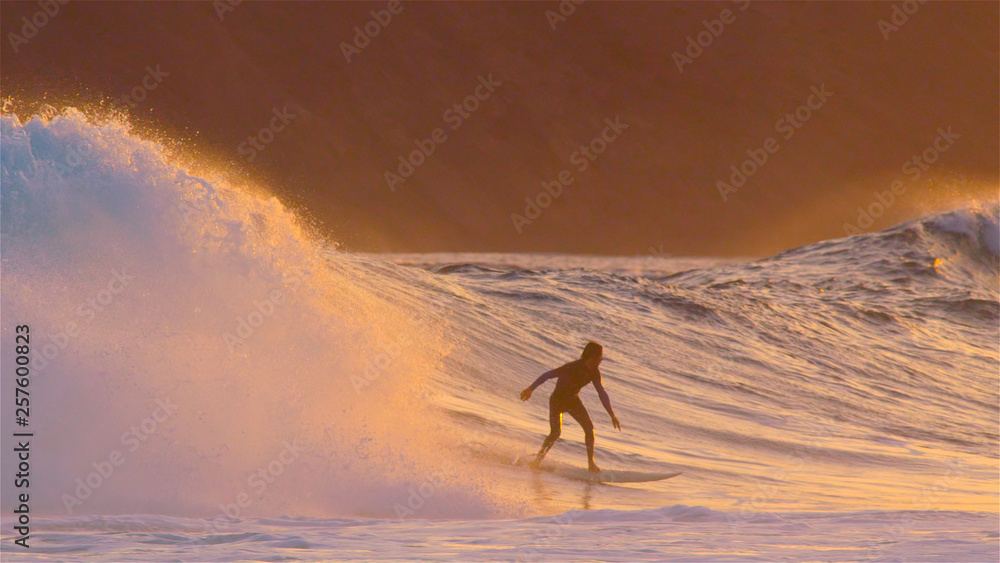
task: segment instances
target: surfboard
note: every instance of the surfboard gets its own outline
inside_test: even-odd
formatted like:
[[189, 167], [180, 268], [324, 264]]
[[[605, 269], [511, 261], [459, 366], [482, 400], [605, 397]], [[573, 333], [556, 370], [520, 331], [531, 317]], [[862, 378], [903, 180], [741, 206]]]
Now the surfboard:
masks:
[[557, 475], [576, 480], [605, 483], [634, 483], [656, 481], [668, 479], [678, 476], [683, 472], [648, 472], [624, 470], [603, 470], [593, 473], [583, 468], [569, 467], [571, 468], [554, 468], [551, 472]]
[[[536, 471], [542, 471], [558, 475], [565, 478], [583, 481], [606, 483], [637, 483], [664, 480], [672, 478], [682, 474], [682, 472], [649, 472], [625, 470], [602, 470], [597, 473], [592, 473], [587, 469], [559, 464], [555, 465], [544, 463], [540, 468], [531, 468]], [[530, 462], [535, 457], [531, 455], [525, 455], [514, 460], [513, 465], [517, 466], [528, 467]]]
[[[591, 482], [608, 483], [636, 483], [666, 480], [682, 474], [682, 472], [651, 472], [611, 469], [593, 473], [586, 469], [556, 462], [546, 461], [538, 468], [531, 468], [532, 471], [546, 472], [569, 479]], [[529, 468], [529, 464], [535, 458], [533, 454], [519, 456], [513, 460], [494, 450], [488, 445], [478, 442], [470, 442], [465, 445], [478, 453], [484, 458], [503, 464], [508, 464], [518, 467]]]

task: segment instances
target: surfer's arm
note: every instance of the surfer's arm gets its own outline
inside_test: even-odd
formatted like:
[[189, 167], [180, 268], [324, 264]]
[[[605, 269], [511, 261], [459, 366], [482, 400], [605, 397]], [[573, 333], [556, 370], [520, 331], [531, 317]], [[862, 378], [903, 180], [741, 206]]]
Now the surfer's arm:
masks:
[[614, 413], [611, 405], [610, 398], [603, 386], [600, 376], [599, 375], [593, 380], [593, 384], [596, 389], [600, 399], [603, 405], [610, 416], [614, 427], [621, 430], [620, 422], [619, 422]]
[[550, 379], [554, 378], [558, 376], [558, 369], [554, 369], [544, 373], [535, 380], [529, 387], [532, 391], [546, 381]]
[[536, 388], [549, 379], [555, 378], [559, 375], [558, 368], [544, 373], [540, 376], [527, 388], [521, 392], [520, 397], [523, 402], [529, 399]]

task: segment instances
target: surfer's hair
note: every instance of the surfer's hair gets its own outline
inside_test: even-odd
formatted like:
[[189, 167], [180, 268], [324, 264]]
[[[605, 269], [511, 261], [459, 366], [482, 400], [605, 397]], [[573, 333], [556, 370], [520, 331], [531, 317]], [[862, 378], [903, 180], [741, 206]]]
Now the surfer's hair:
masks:
[[591, 341], [585, 345], [580, 359], [585, 359], [590, 357], [599, 355], [603, 355], [603, 347], [599, 344], [595, 342]]

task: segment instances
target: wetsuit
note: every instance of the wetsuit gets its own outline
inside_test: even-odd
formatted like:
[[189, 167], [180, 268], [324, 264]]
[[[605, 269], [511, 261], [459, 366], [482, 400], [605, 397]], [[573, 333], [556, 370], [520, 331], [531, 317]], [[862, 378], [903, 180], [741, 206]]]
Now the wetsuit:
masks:
[[582, 360], [576, 360], [541, 375], [530, 387], [533, 390], [549, 379], [557, 378], [556, 386], [550, 398], [550, 433], [546, 438], [534, 462], [538, 464], [561, 435], [562, 413], [567, 412], [579, 423], [584, 430], [589, 462], [593, 465], [594, 445], [594, 428], [588, 412], [578, 396], [579, 391], [589, 383], [593, 383], [604, 406], [608, 412], [612, 412], [609, 397], [603, 387], [599, 369], [587, 367]]

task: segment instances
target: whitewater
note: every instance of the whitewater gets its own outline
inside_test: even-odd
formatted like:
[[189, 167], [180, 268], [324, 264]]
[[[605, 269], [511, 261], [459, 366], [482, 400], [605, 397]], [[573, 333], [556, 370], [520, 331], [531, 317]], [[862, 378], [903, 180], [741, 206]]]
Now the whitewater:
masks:
[[[1000, 556], [998, 521], [1000, 318], [1000, 202], [972, 201], [885, 230], [811, 244], [764, 259], [678, 258], [659, 251], [635, 257], [504, 254], [364, 254], [346, 251], [258, 186], [247, 185], [137, 133], [122, 119], [91, 120], [74, 108], [24, 120], [4, 112], [0, 131], [2, 263], [3, 560], [202, 561], [260, 560], [767, 561], [996, 561]], [[588, 339], [604, 344], [603, 381], [624, 431], [614, 431], [592, 388], [580, 393], [597, 429], [597, 464], [607, 469], [684, 472], [672, 480], [628, 485], [592, 484], [514, 467], [511, 460], [536, 451], [548, 430], [546, 385], [524, 404], [517, 394], [541, 373], [577, 357]], [[31, 326], [31, 549], [15, 548], [12, 420], [14, 329]], [[585, 468], [583, 433], [569, 418], [546, 462]]]

